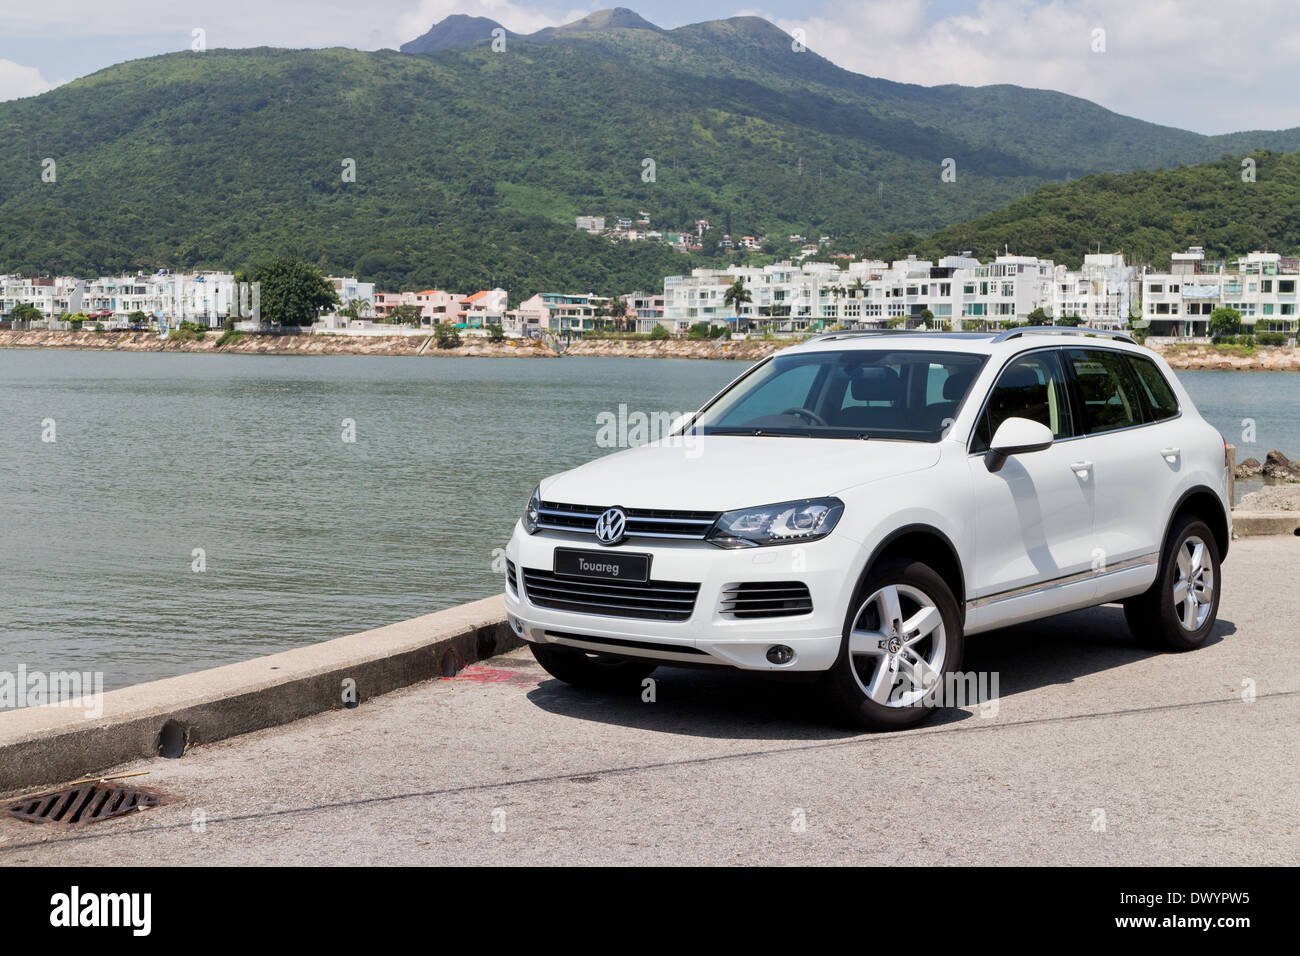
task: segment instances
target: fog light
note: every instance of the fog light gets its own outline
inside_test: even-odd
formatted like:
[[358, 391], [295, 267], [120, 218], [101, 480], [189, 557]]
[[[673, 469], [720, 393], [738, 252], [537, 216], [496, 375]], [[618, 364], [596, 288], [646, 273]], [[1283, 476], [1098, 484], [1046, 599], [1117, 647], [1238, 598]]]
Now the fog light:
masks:
[[513, 616], [508, 616], [509, 623], [512, 629], [518, 636], [523, 637], [525, 634], [525, 630], [522, 621], [521, 621]]
[[773, 645], [766, 651], [766, 656], [769, 661], [774, 664], [781, 665], [790, 663], [794, 658], [794, 650], [788, 646], [782, 645]]

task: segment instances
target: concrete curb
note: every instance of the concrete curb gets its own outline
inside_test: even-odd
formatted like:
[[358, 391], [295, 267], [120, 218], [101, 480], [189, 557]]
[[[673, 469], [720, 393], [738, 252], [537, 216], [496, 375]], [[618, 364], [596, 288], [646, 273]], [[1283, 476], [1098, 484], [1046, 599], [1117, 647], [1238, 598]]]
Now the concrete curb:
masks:
[[83, 707], [51, 706], [31, 707], [0, 713], [0, 792], [47, 785], [82, 777], [133, 760], [160, 755], [165, 724], [170, 738], [193, 746], [297, 720], [320, 712], [343, 707], [343, 681], [353, 679], [359, 702], [429, 678], [452, 676], [465, 665], [521, 646], [506, 624], [503, 597], [497, 596], [399, 623], [252, 660], [104, 693], [102, 715], [88, 718]]
[[1238, 537], [1265, 535], [1300, 535], [1300, 512], [1233, 512], [1232, 519], [1234, 535]]

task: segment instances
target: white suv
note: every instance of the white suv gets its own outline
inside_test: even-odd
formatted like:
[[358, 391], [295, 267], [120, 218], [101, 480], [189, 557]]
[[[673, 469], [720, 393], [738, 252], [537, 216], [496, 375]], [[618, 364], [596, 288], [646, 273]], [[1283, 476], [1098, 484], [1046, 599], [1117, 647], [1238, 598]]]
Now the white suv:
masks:
[[998, 334], [831, 332], [780, 352], [750, 369], [679, 426], [671, 439], [613, 454], [541, 481], [508, 543], [505, 600], [511, 626], [551, 675], [574, 685], [605, 688], [637, 685], [659, 664], [703, 664], [761, 671], [821, 672], [828, 701], [852, 723], [873, 728], [899, 728], [921, 720], [960, 673], [965, 635], [1118, 600], [1136, 637], [1167, 649], [1190, 650], [1204, 643], [1216, 619], [1220, 566], [1231, 539], [1226, 443], [1201, 417], [1163, 359], [1121, 334], [1089, 329], [1023, 328]]

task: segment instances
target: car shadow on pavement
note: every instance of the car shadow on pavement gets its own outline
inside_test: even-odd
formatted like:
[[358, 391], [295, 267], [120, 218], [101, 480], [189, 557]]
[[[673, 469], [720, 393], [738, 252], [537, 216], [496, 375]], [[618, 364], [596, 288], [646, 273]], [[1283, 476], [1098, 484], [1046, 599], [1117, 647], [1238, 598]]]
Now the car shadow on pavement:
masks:
[[[553, 679], [544, 680], [526, 696], [538, 708], [560, 716], [667, 734], [728, 739], [827, 741], [860, 737], [867, 732], [835, 724], [820, 698], [817, 684], [731, 670], [664, 666], [654, 672], [654, 701], [642, 700], [643, 691], [607, 692], [579, 689]], [[1106, 605], [969, 637], [963, 671], [998, 673], [1000, 698], [1050, 685], [1068, 683], [1083, 676], [1125, 666], [1161, 653], [1138, 644], [1129, 632], [1121, 607]], [[976, 716], [972, 709], [945, 708], [938, 711], [917, 730], [962, 722]], [[1210, 647], [1237, 630], [1234, 624], [1220, 619], [1205, 646]]]
[[[655, 701], [643, 702], [641, 691], [607, 692], [578, 689], [551, 678], [528, 694], [529, 700], [541, 709], [562, 716], [675, 735], [740, 740], [832, 741], [857, 737], [865, 732], [836, 722], [819, 697], [817, 684], [808, 681], [784, 679], [726, 669], [682, 668], [664, 666], [653, 672]], [[971, 715], [961, 711], [944, 710], [937, 713], [926, 725], [966, 719]]]
[[[1081, 677], [1128, 665], [1166, 652], [1144, 646], [1135, 639], [1128, 627], [1122, 608], [1118, 605], [1104, 605], [967, 637], [963, 670], [967, 672], [997, 673], [999, 678], [999, 695], [1003, 698], [1050, 685], [1069, 683]], [[1211, 647], [1237, 631], [1234, 623], [1219, 618], [1202, 649]]]

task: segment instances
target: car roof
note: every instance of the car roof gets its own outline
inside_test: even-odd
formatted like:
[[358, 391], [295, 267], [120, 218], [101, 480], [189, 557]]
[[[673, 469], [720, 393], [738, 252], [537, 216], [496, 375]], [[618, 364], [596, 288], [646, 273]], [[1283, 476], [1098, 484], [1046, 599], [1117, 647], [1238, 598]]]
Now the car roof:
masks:
[[817, 335], [785, 351], [792, 352], [863, 350], [886, 350], [946, 351], [985, 354], [1008, 354], [1046, 346], [1117, 345], [1127, 351], [1145, 351], [1127, 333], [1083, 327], [1039, 327], [1014, 328], [996, 332], [957, 332], [877, 329], [845, 330]]

